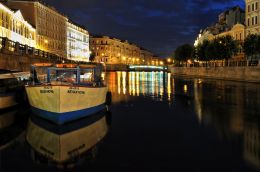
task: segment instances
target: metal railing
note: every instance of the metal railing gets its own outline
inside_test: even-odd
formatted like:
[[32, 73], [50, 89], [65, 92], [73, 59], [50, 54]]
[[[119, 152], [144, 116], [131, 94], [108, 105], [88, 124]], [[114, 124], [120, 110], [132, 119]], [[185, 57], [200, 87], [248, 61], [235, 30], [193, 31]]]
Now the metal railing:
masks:
[[10, 53], [18, 55], [27, 55], [33, 58], [42, 58], [51, 61], [56, 62], [60, 62], [73, 63], [73, 61], [66, 59], [68, 58], [57, 56], [59, 55], [54, 54], [38, 49], [31, 47], [27, 45], [21, 44], [19, 42], [15, 42], [5, 37], [0, 37], [0, 48], [1, 52], [6, 53]]
[[176, 67], [260, 67], [260, 60], [228, 60], [224, 60], [222, 61], [204, 61], [189, 63], [185, 63], [174, 65]]

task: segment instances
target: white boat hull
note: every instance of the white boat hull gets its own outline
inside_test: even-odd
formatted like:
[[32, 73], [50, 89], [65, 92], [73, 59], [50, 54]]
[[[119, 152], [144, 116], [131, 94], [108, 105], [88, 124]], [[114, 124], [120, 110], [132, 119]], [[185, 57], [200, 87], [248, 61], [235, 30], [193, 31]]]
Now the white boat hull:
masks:
[[62, 124], [68, 122], [99, 112], [105, 108], [105, 104], [107, 91], [107, 87], [93, 87], [75, 86], [77, 87], [63, 85], [57, 86], [46, 86], [42, 85], [40, 86], [26, 86], [26, 90], [29, 101], [32, 108], [33, 113], [42, 117], [48, 120], [50, 120], [58, 124]]

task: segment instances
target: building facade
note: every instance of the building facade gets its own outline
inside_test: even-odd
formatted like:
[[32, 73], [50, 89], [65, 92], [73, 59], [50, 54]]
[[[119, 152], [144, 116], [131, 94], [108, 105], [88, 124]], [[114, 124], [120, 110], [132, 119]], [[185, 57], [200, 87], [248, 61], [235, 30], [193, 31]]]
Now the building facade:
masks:
[[[152, 53], [146, 50], [142, 49], [136, 45], [132, 44], [125, 40], [124, 41], [106, 36], [94, 36], [90, 38], [90, 48], [95, 57], [95, 61], [99, 62], [103, 62], [109, 64], [148, 64], [150, 61], [152, 65], [152, 59], [156, 59], [155, 58]], [[157, 57], [159, 62], [160, 57]]]
[[208, 27], [205, 29], [200, 31], [199, 35], [198, 36], [195, 41], [194, 45], [195, 47], [202, 43], [206, 40], [210, 41], [218, 37], [223, 37], [228, 35], [233, 37], [234, 40], [238, 41], [239, 45], [239, 51], [237, 55], [232, 58], [241, 60], [245, 58], [245, 55], [243, 51], [243, 43], [246, 37], [246, 26], [244, 25], [245, 17], [245, 11], [240, 8], [240, 7], [237, 6], [232, 8], [221, 13], [218, 17], [218, 21], [215, 25]]
[[228, 32], [233, 29], [234, 26], [238, 24], [244, 25], [245, 21], [245, 11], [238, 6], [233, 7], [219, 14], [218, 19], [218, 21], [213, 25], [201, 30], [196, 39], [194, 45], [196, 46], [200, 43], [201, 43], [205, 40], [209, 40], [214, 39], [215, 36], [220, 34], [223, 33]]
[[36, 32], [34, 28], [26, 21], [24, 19], [20, 11], [18, 10], [13, 11], [4, 5], [0, 3], [0, 37], [5, 37], [12, 41], [21, 43], [22, 44], [27, 45], [31, 47], [36, 47], [36, 35], [35, 37]]
[[246, 24], [247, 28], [246, 31], [246, 35], [253, 34], [259, 34], [260, 32], [260, 24], [259, 20], [260, 14], [260, 7], [259, 9], [260, 0], [245, 0], [246, 4]]
[[71, 21], [68, 21], [67, 26], [67, 58], [71, 60], [80, 61], [84, 61], [88, 62], [89, 60], [90, 55], [89, 44], [89, 34], [87, 30], [83, 27], [76, 24]]
[[13, 0], [11, 1], [9, 0], [4, 3], [10, 8], [15, 9], [19, 9], [26, 20], [35, 27], [36, 31], [36, 48], [45, 51], [55, 54], [62, 57], [67, 57], [67, 24], [68, 20], [66, 16], [63, 15], [58, 12], [52, 7], [47, 6], [39, 1], [29, 0]]

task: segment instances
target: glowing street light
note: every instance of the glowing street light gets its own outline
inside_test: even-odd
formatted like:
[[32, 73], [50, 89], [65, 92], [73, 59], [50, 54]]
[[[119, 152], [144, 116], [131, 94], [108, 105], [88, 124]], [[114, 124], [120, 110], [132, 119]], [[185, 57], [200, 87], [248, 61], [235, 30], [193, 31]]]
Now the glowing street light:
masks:
[[164, 65], [163, 61], [160, 61], [160, 65]]

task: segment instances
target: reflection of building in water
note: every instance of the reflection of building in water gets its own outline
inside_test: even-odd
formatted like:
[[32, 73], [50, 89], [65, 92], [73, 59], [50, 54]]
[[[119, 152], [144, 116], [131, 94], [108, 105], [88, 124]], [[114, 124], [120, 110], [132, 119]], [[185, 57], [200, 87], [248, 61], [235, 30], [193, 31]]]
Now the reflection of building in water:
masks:
[[215, 125], [220, 132], [222, 129], [222, 135], [241, 134], [243, 131], [243, 116], [244, 112], [243, 87], [235, 86], [237, 83], [228, 82], [224, 81], [206, 81], [198, 79], [194, 81], [194, 89], [195, 109], [197, 113], [198, 120], [201, 124], [201, 122], [206, 123], [210, 125]]
[[194, 85], [194, 92], [195, 110], [197, 114], [199, 120], [202, 124], [207, 125], [213, 126], [216, 128], [217, 132], [222, 139], [238, 141], [233, 139], [239, 136], [243, 136], [244, 145], [243, 150], [244, 159], [250, 164], [260, 170], [260, 122], [259, 124], [260, 90], [258, 84], [249, 84], [233, 82], [223, 81], [195, 80]]
[[44, 159], [51, 163], [76, 163], [75, 160], [81, 159], [83, 154], [90, 152], [95, 149], [97, 144], [104, 138], [108, 131], [108, 127], [111, 116], [110, 112], [101, 112], [64, 125], [56, 125], [49, 122], [33, 116], [30, 119], [27, 131], [26, 138], [28, 142], [31, 146], [33, 150], [33, 157], [36, 161], [39, 157]]
[[[142, 95], [145, 96], [150, 96], [154, 99], [158, 100], [162, 100], [164, 96], [168, 96], [168, 100], [172, 99], [171, 98], [172, 90], [173, 86], [172, 85], [171, 74], [166, 74], [162, 72], [112, 72], [108, 74], [109, 82], [110, 80], [109, 87], [113, 94], [118, 94], [115, 96], [113, 96], [113, 102], [117, 102], [121, 100], [123, 98], [122, 95], [126, 95], [123, 97], [127, 97], [127, 95], [129, 95], [133, 96], [133, 97]], [[119, 99], [118, 101], [116, 100]]]
[[245, 126], [244, 135], [244, 159], [250, 164], [259, 169], [260, 169], [260, 133], [259, 122], [254, 120], [255, 121], [250, 122], [246, 122]]

